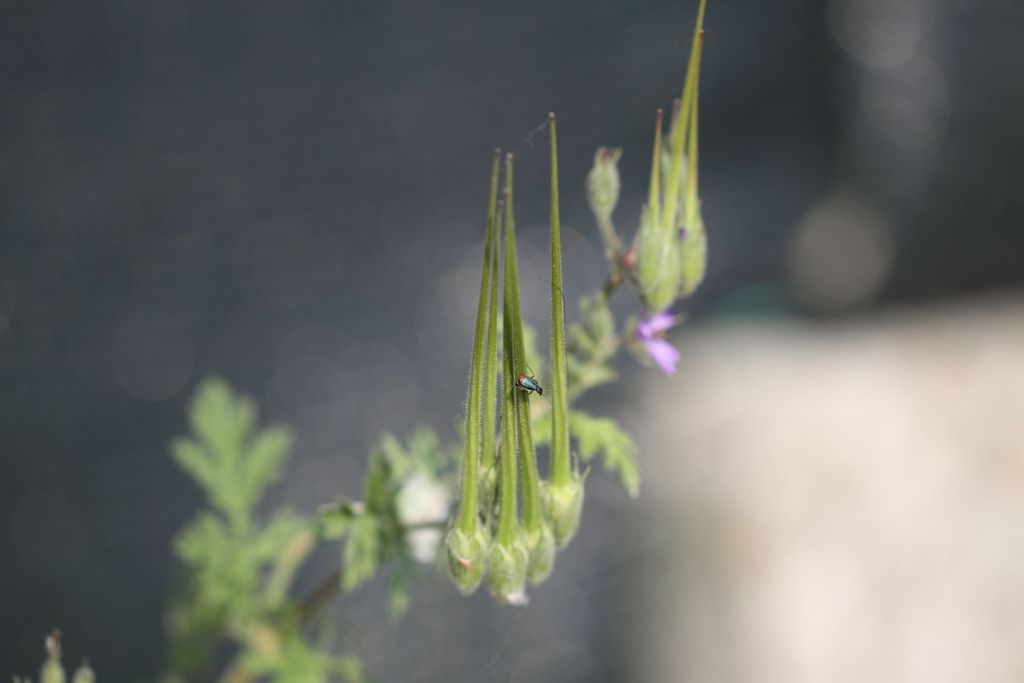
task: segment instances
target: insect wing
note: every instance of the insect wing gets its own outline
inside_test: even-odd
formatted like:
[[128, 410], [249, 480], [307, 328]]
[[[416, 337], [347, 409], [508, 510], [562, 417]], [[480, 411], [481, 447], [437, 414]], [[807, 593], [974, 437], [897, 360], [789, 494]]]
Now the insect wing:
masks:
[[517, 380], [517, 385], [521, 388], [529, 392], [531, 391], [535, 392], [539, 395], [543, 395], [543, 390], [533, 377], [521, 376]]

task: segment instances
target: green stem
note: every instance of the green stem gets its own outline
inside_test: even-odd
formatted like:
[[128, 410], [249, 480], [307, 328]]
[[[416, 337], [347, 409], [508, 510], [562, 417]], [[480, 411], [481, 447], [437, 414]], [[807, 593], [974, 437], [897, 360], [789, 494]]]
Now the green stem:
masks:
[[287, 596], [287, 591], [298, 568], [316, 545], [316, 537], [311, 529], [303, 529], [295, 535], [285, 548], [273, 567], [267, 580], [266, 597], [267, 602], [272, 605], [280, 604]]
[[[342, 592], [342, 568], [337, 568], [320, 582], [298, 605], [297, 617], [299, 624], [308, 624], [316, 614]], [[296, 535], [275, 567], [268, 582], [268, 595], [278, 589], [270, 587], [279, 583], [289, 584], [295, 570], [308, 555], [315, 545], [311, 545], [306, 550], [307, 534], [311, 542], [316, 540], [307, 530]], [[219, 680], [223, 683], [245, 683], [252, 680], [254, 676], [245, 668], [241, 653], [231, 661]], [[448, 520], [440, 520], [402, 526], [402, 534], [422, 529], [444, 529]], [[283, 574], [288, 574], [289, 578], [286, 582]]]

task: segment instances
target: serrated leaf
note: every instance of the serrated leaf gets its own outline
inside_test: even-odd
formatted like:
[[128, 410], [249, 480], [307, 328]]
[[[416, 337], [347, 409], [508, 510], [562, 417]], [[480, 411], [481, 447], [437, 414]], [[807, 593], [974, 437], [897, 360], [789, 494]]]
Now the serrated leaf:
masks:
[[341, 538], [348, 530], [354, 518], [360, 514], [357, 507], [362, 508], [361, 504], [345, 501], [320, 509], [316, 528], [318, 537], [324, 540], [335, 540]]
[[246, 436], [255, 424], [255, 409], [251, 401], [241, 396], [236, 395], [224, 381], [219, 379], [211, 379], [205, 381], [200, 387], [190, 410], [190, 421], [194, 431], [203, 441], [209, 445], [216, 459], [224, 461], [232, 461], [236, 459]]
[[199, 444], [189, 438], [178, 438], [173, 441], [170, 448], [173, 457], [180, 467], [193, 478], [197, 485], [209, 494], [216, 489], [220, 479], [220, 473], [208, 455]]
[[389, 612], [392, 619], [398, 619], [406, 613], [410, 603], [410, 599], [406, 577], [401, 571], [394, 571], [388, 578], [388, 582], [387, 586], [389, 599]]
[[[436, 476], [441, 473], [448, 464], [448, 456], [434, 430], [427, 425], [418, 425], [411, 435], [407, 440], [407, 452], [412, 465], [412, 469], [420, 469]], [[399, 477], [404, 479], [405, 475]]]
[[267, 486], [279, 478], [282, 466], [288, 456], [292, 440], [289, 430], [281, 426], [267, 427], [256, 435], [249, 446], [246, 454], [239, 464], [241, 497], [247, 508], [251, 508], [262, 495]]
[[370, 456], [368, 468], [364, 483], [364, 494], [365, 504], [368, 512], [374, 515], [380, 515], [387, 514], [392, 506], [395, 493], [391, 475], [391, 467], [384, 453], [380, 450], [375, 450]]
[[252, 551], [257, 559], [261, 561], [269, 561], [277, 558], [297, 532], [304, 526], [304, 520], [285, 509], [276, 513], [270, 521], [250, 542]]
[[171, 451], [174, 458], [205, 492], [212, 506], [223, 513], [237, 533], [244, 534], [253, 508], [268, 485], [278, 477], [283, 463], [287, 456], [291, 441], [287, 430], [281, 427], [271, 427], [261, 431], [255, 431], [256, 410], [250, 400], [233, 392], [223, 381], [214, 379], [202, 383], [189, 411], [194, 438], [179, 438], [172, 442]]
[[386, 462], [389, 471], [389, 475], [398, 478], [404, 478], [413, 466], [412, 460], [398, 438], [390, 432], [386, 432], [381, 437], [378, 443], [377, 452]]
[[[631, 436], [626, 432], [611, 418], [598, 418], [581, 411], [574, 410], [570, 412], [569, 425], [571, 434], [576, 443], [579, 455], [585, 462], [601, 455], [603, 468], [618, 474], [622, 486], [632, 498], [639, 494], [640, 475], [636, 456], [637, 448]], [[548, 413], [532, 421], [537, 445], [547, 445], [550, 441], [550, 418]]]
[[578, 322], [570, 324], [568, 334], [570, 343], [577, 351], [590, 356], [595, 355], [598, 348], [598, 342], [584, 325]]
[[617, 374], [613, 368], [603, 364], [584, 364], [577, 368], [578, 375], [576, 379], [581, 387], [591, 388], [614, 381], [617, 377]]
[[221, 519], [211, 513], [203, 513], [184, 530], [179, 535], [175, 542], [175, 550], [179, 557], [188, 564], [195, 565], [202, 563], [209, 557], [223, 550], [229, 541], [229, 532]]
[[336, 658], [331, 668], [332, 672], [340, 676], [349, 683], [367, 683], [367, 679], [364, 668], [360, 660], [356, 657], [352, 656]]
[[344, 552], [343, 565], [342, 586], [345, 591], [350, 591], [374, 576], [379, 566], [380, 556], [379, 529], [376, 518], [369, 514], [364, 514], [353, 520]]
[[639, 494], [640, 477], [638, 465], [636, 461], [636, 446], [631, 436], [619, 427], [613, 418], [599, 418], [580, 411], [572, 411], [570, 418], [570, 428], [577, 441], [580, 457], [586, 461], [600, 454], [604, 468], [617, 473], [623, 486], [632, 498]]

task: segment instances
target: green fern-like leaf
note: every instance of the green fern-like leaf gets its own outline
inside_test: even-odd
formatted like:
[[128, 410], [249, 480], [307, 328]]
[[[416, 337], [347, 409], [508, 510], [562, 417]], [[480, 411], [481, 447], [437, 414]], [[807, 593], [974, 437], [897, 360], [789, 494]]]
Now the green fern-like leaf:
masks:
[[[639, 494], [640, 478], [639, 467], [636, 459], [637, 447], [631, 436], [620, 427], [614, 419], [596, 417], [579, 410], [571, 410], [569, 420], [570, 434], [576, 443], [578, 456], [584, 461], [592, 460], [595, 456], [600, 456], [604, 468], [617, 474], [623, 487], [632, 498]], [[550, 414], [545, 414], [533, 421], [533, 430], [537, 437], [537, 445], [546, 445], [550, 440]]]
[[[172, 667], [184, 673], [199, 671], [207, 654], [197, 656], [196, 642], [207, 640], [213, 632], [240, 634], [280, 604], [279, 594], [270, 600], [266, 578], [294, 538], [304, 529], [308, 522], [291, 512], [281, 509], [265, 520], [254, 513], [268, 486], [280, 477], [292, 441], [285, 427], [257, 428], [257, 413], [251, 399], [236, 394], [221, 379], [202, 382], [188, 412], [192, 435], [174, 440], [170, 448], [175, 459], [204, 492], [210, 504], [176, 537], [175, 552], [190, 571], [187, 599], [172, 612]], [[212, 650], [207, 642], [201, 650]]]
[[342, 578], [343, 588], [348, 592], [374, 576], [380, 564], [380, 542], [379, 535], [380, 531], [377, 518], [368, 514], [357, 517], [353, 522], [349, 531], [349, 536], [344, 555], [344, 568]]
[[614, 419], [595, 417], [581, 411], [572, 411], [570, 418], [570, 430], [577, 442], [581, 459], [586, 461], [600, 455], [605, 469], [617, 473], [623, 486], [632, 498], [639, 494], [640, 476], [636, 456], [637, 449], [632, 437], [621, 428]]

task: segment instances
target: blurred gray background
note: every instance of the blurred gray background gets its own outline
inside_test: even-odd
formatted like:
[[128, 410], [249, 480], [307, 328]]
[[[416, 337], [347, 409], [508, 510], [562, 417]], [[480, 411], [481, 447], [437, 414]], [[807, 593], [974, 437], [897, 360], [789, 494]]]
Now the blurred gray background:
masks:
[[[105, 681], [146, 681], [161, 662], [162, 615], [176, 575], [169, 541], [200, 505], [199, 494], [171, 463], [165, 444], [184, 429], [183, 408], [198, 378], [214, 372], [260, 400], [266, 419], [292, 423], [299, 438], [287, 479], [273, 495], [307, 510], [339, 493], [356, 495], [368, 447], [384, 428], [403, 434], [422, 421], [450, 437], [463, 400], [490, 152], [496, 146], [515, 151], [526, 315], [544, 320], [547, 211], [546, 112], [558, 113], [568, 302], [599, 285], [605, 272], [582, 189], [596, 145], [623, 145], [623, 191], [616, 222], [630, 235], [645, 191], [654, 110], [679, 93], [697, 2], [479, 3], [380, 2], [4, 2], [0, 11], [0, 640], [0, 675], [37, 671], [43, 634], [60, 625], [70, 662], [88, 654]], [[1024, 281], [1022, 246], [1024, 7], [1015, 0], [853, 0], [766, 2], [712, 1], [708, 10], [701, 102], [701, 187], [711, 252], [708, 280], [686, 309], [698, 327], [723, 319], [805, 319], [815, 326], [1017, 287]], [[385, 622], [381, 592], [373, 587], [340, 607], [371, 670], [391, 680], [617, 681], [630, 679], [648, 601], [637, 590], [671, 558], [673, 526], [652, 499], [633, 504], [603, 473], [592, 476], [583, 530], [528, 609], [497, 609], [483, 595], [461, 601], [443, 581], [426, 583], [410, 616], [396, 629]], [[645, 386], [669, 382], [622, 359], [626, 381], [588, 398], [592, 411], [622, 415], [644, 442], [649, 416], [636, 403]], [[309, 586], [329, 571], [330, 557], [320, 557], [299, 579]], [[706, 676], [689, 669], [693, 680], [746, 680], [734, 672]]]

